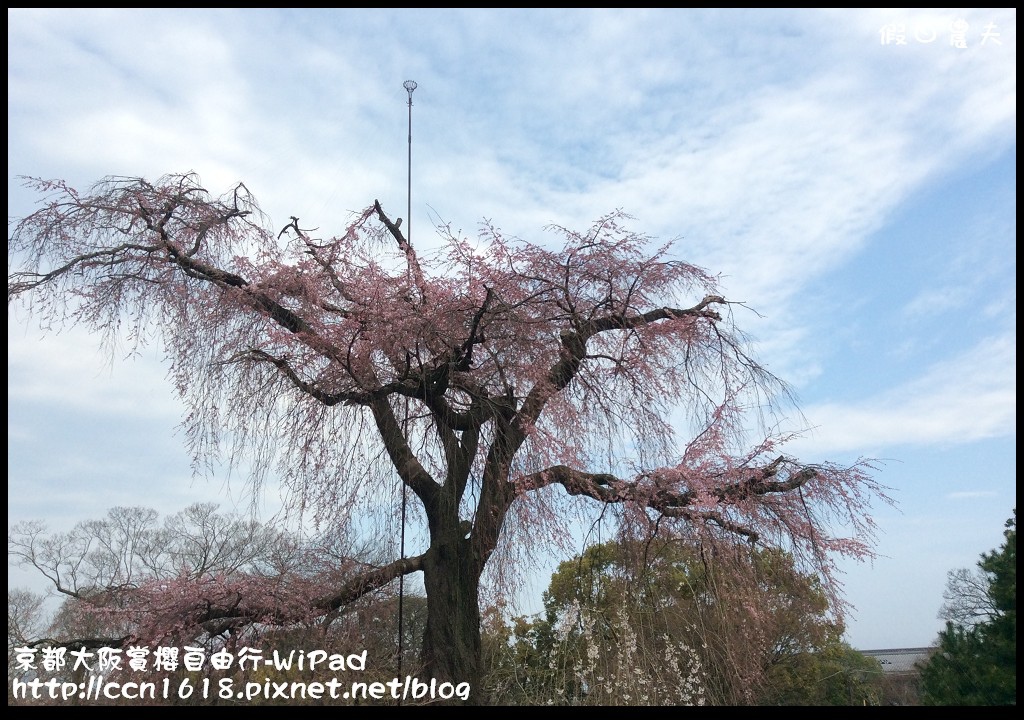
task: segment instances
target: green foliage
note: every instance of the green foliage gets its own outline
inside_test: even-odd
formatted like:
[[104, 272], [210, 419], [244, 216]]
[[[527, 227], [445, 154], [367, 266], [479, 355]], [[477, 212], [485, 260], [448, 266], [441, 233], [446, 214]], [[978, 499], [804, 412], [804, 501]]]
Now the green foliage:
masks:
[[495, 608], [487, 616], [485, 637], [489, 690], [497, 701], [510, 704], [875, 704], [877, 696], [873, 684], [881, 670], [876, 660], [864, 657], [841, 642], [842, 626], [831, 614], [828, 600], [817, 576], [797, 572], [790, 556], [778, 550], [756, 550], [742, 543], [710, 553], [698, 545], [660, 538], [639, 542], [610, 542], [590, 547], [582, 555], [560, 565], [544, 595], [544, 617], [504, 619]]
[[[967, 596], [967, 589], [980, 584], [967, 582], [963, 573], [952, 573], [947, 598], [957, 620], [950, 619], [939, 637], [940, 648], [922, 668], [923, 703], [931, 705], [1016, 705], [1016, 537], [1014, 508], [1013, 517], [1006, 521], [1005, 541], [998, 550], [982, 554], [978, 567], [983, 593]], [[975, 622], [963, 618], [981, 618]]]
[[758, 704], [790, 706], [804, 705], [827, 706], [860, 705], [878, 705], [881, 697], [879, 682], [882, 670], [878, 661], [855, 650], [837, 637], [832, 637], [816, 651], [802, 653], [775, 667], [769, 673], [768, 681]]

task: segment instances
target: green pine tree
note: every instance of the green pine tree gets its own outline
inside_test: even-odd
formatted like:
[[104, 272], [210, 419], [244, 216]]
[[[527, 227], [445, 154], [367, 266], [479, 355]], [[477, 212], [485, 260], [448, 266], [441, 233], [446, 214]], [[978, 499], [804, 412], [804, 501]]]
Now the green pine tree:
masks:
[[[946, 596], [954, 619], [947, 620], [946, 630], [940, 632], [940, 648], [922, 668], [922, 690], [924, 703], [931, 705], [1016, 705], [1016, 537], [1014, 508], [1013, 517], [1006, 521], [1005, 541], [998, 550], [983, 554], [978, 564], [979, 572], [972, 576], [965, 573], [952, 573]], [[969, 589], [979, 587], [979, 579], [983, 593], [970, 593]]]

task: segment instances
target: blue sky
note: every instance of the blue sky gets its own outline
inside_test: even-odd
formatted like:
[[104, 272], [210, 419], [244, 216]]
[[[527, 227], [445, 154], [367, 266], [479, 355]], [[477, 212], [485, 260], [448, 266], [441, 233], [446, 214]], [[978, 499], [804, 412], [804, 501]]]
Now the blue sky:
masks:
[[[812, 431], [788, 449], [808, 461], [879, 458], [878, 480], [890, 487], [899, 507], [876, 506], [880, 557], [871, 564], [844, 564], [846, 597], [854, 606], [846, 638], [859, 649], [923, 646], [934, 641], [947, 570], [970, 565], [1000, 543], [1003, 524], [1015, 506], [1016, 11], [984, 8], [956, 10], [8, 10], [9, 217], [31, 213], [33, 200], [16, 182], [17, 175], [59, 177], [83, 188], [107, 175], [156, 176], [193, 169], [216, 195], [243, 180], [278, 226], [295, 214], [311, 227], [340, 231], [349, 213], [376, 199], [405, 215], [408, 111], [402, 81], [414, 79], [412, 239], [431, 243], [435, 219], [471, 234], [485, 217], [513, 235], [542, 241], [545, 224], [582, 228], [617, 207], [635, 216], [637, 230], [678, 244], [681, 258], [720, 273], [727, 296], [759, 311], [739, 315], [765, 365], [793, 385]], [[104, 514], [112, 505], [145, 505], [170, 514], [199, 499], [244, 511], [251, 505], [241, 477], [194, 480], [178, 426], [182, 415], [156, 348], [126, 362], [101, 351], [86, 332], [44, 335], [19, 307], [9, 308], [9, 522], [41, 518], [57, 529]], [[520, 600], [533, 610], [548, 578], [543, 571]], [[280, 503], [272, 492], [256, 501], [268, 516]], [[964, 48], [951, 43], [951, 27], [965, 21]], [[10, 584], [35, 582], [11, 568]]]

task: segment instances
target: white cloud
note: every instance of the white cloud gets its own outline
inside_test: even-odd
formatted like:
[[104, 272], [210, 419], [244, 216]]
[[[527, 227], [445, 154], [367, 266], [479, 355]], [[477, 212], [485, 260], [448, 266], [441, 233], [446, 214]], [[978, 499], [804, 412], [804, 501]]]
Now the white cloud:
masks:
[[1015, 434], [1015, 335], [1006, 335], [987, 339], [968, 351], [950, 359], [935, 363], [916, 380], [858, 403], [847, 405], [827, 403], [804, 407], [804, 413], [815, 429], [803, 439], [794, 443], [794, 447], [810, 447], [821, 453], [852, 451], [870, 452], [869, 448], [883, 448], [906, 444], [956, 444]]
[[963, 500], [967, 500], [979, 498], [994, 497], [998, 496], [998, 493], [994, 491], [966, 491], [962, 492], [957, 492], [949, 493], [944, 497], [948, 500], [952, 500], [956, 501]]
[[167, 371], [152, 347], [137, 357], [125, 357], [123, 352], [105, 353], [96, 346], [97, 336], [80, 329], [71, 329], [59, 334], [43, 334], [31, 325], [19, 323], [9, 310], [8, 337], [9, 408], [31, 403], [65, 407], [94, 414], [174, 419], [174, 423], [181, 418], [182, 407], [173, 394], [173, 388], [166, 375]]

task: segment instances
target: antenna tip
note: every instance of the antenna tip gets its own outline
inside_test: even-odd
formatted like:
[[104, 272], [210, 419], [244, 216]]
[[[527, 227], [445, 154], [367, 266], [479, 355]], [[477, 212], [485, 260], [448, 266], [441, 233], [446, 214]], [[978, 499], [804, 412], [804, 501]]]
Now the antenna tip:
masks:
[[410, 80], [406, 80], [403, 84], [404, 89], [411, 95], [413, 91], [417, 88], [417, 82]]

